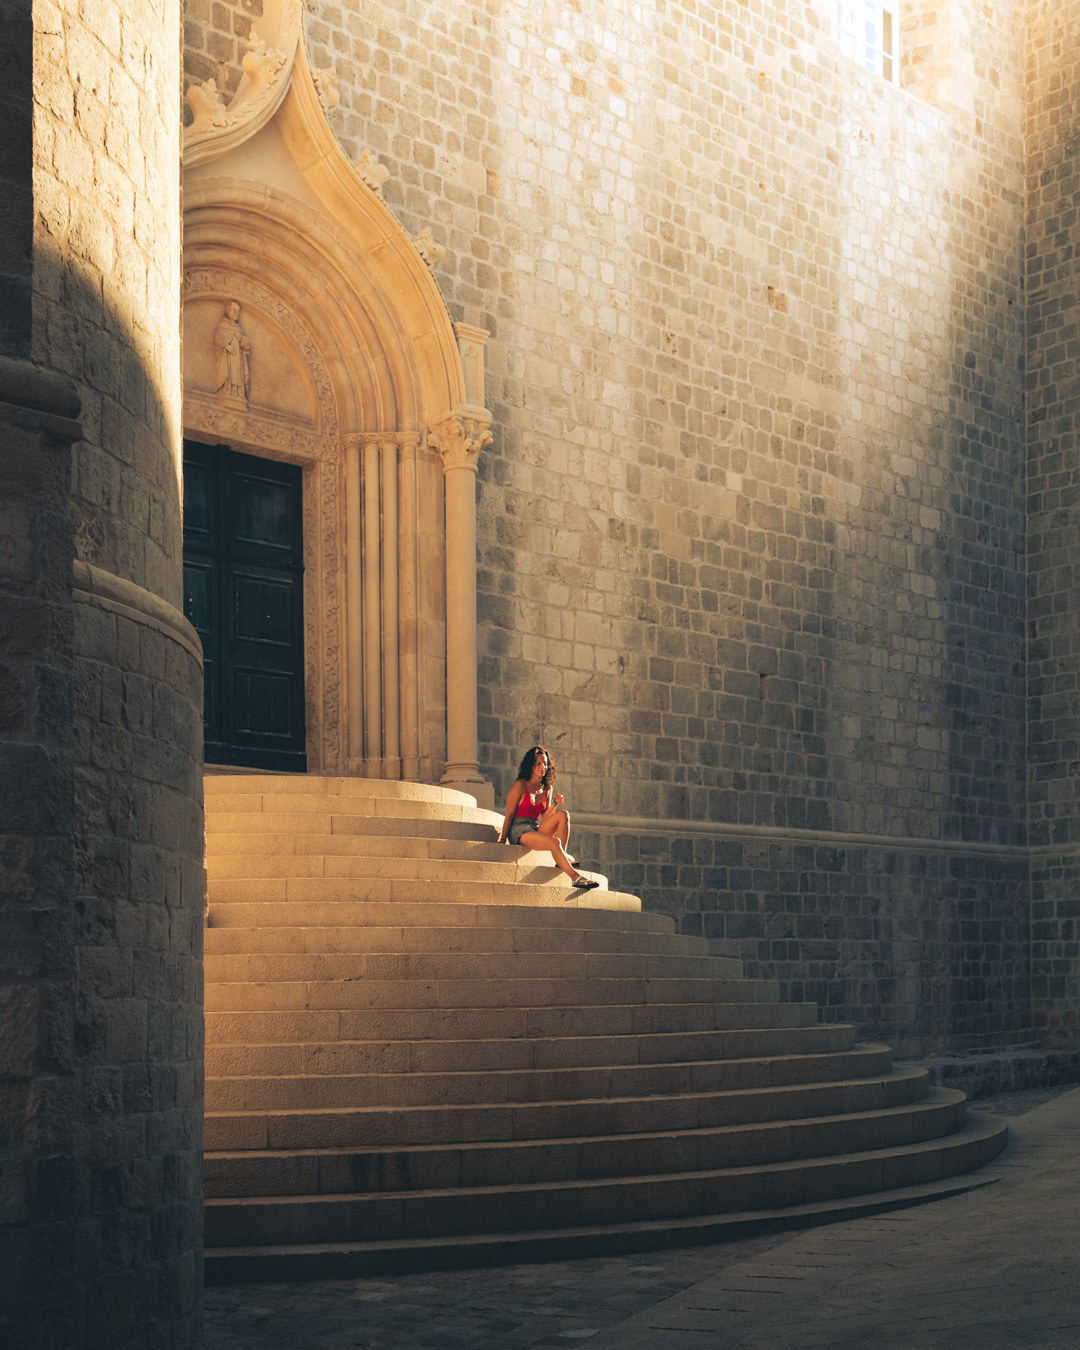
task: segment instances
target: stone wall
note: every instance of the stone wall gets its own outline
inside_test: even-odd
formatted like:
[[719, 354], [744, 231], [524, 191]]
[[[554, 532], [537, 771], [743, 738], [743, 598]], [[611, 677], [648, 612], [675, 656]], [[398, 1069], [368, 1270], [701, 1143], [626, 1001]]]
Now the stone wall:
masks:
[[[948, 25], [934, 21], [939, 62], [908, 62], [917, 92], [884, 84], [836, 53], [832, 6], [592, 5], [459, 4], [440, 8], [398, 0], [349, 12], [318, 4], [307, 22], [314, 65], [338, 64], [342, 103], [332, 116], [350, 155], [369, 145], [392, 172], [383, 194], [411, 233], [428, 224], [449, 253], [436, 272], [453, 316], [490, 328], [488, 396], [497, 440], [480, 465], [481, 755], [501, 794], [525, 745], [539, 737], [560, 757], [570, 804], [592, 822], [588, 853], [649, 903], [732, 942], [759, 973], [778, 968], [792, 989], [812, 985], [847, 1016], [879, 1004], [882, 1026], [899, 1027], [918, 1004], [911, 1045], [933, 1048], [1014, 1038], [1026, 1023], [1024, 974], [1012, 956], [980, 949], [977, 924], [1023, 939], [1027, 925], [1024, 867], [1022, 272], [1022, 51], [1018, 5], [951, 5]], [[840, 937], [798, 955], [789, 935], [826, 922]], [[775, 866], [726, 861], [760, 853], [759, 831], [779, 831]], [[801, 868], [802, 831], [836, 865]], [[636, 844], [634, 821], [653, 824]]]
[[[50, 1053], [51, 1091], [62, 1104], [62, 1132], [41, 1129], [42, 1108], [32, 1097], [25, 1115], [28, 1186], [24, 1227], [39, 1240], [18, 1245], [21, 1263], [4, 1267], [19, 1279], [16, 1343], [90, 1350], [196, 1346], [201, 1343], [201, 932], [204, 901], [201, 805], [201, 654], [180, 613], [179, 114], [179, 6], [170, 0], [39, 2], [34, 5], [33, 287], [31, 355], [37, 367], [77, 389], [83, 427], [63, 485], [69, 521], [62, 567], [67, 684], [58, 686], [54, 706], [67, 717], [67, 778], [56, 786], [28, 772], [18, 785], [56, 832], [50, 859], [59, 886], [51, 893], [56, 929], [48, 961], [64, 963], [58, 1021], [46, 1007], [40, 1025], [63, 1039]], [[39, 711], [39, 754], [48, 749], [49, 726]], [[38, 529], [37, 548], [55, 544]]]
[[1032, 847], [1033, 991], [1037, 1022], [1052, 1045], [1080, 1046], [1080, 440], [1077, 433], [1080, 387], [1075, 355], [1080, 329], [1080, 262], [1076, 257], [1077, 203], [1080, 196], [1080, 112], [1075, 95], [1080, 74], [1080, 5], [1034, 0], [1030, 7], [1027, 54], [1029, 90], [1027, 133], [1028, 210], [1027, 257], [1028, 593], [1029, 830]]

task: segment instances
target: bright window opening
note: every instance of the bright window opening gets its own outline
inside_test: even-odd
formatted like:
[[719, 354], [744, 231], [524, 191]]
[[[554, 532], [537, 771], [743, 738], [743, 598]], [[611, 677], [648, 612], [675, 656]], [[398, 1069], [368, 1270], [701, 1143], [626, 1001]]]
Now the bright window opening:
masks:
[[838, 39], [840, 50], [865, 68], [891, 82], [897, 82], [899, 69], [898, 39], [899, 35], [897, 3], [884, 3], [880, 0], [838, 0]]

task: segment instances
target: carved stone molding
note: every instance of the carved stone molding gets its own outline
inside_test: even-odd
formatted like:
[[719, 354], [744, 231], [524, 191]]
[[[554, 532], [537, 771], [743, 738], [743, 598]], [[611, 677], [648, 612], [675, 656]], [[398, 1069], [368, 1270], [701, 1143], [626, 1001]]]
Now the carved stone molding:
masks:
[[[319, 411], [319, 432], [332, 438], [336, 436], [338, 424], [337, 408], [329, 373], [313, 337], [291, 309], [274, 293], [251, 278], [218, 269], [195, 268], [185, 271], [183, 281], [183, 301], [206, 297], [249, 304], [271, 318], [292, 341], [303, 357], [315, 388]], [[281, 426], [278, 435], [288, 428]]]
[[476, 472], [479, 455], [493, 440], [490, 428], [491, 414], [485, 409], [459, 409], [431, 422], [427, 444], [441, 456], [444, 472], [462, 468]]

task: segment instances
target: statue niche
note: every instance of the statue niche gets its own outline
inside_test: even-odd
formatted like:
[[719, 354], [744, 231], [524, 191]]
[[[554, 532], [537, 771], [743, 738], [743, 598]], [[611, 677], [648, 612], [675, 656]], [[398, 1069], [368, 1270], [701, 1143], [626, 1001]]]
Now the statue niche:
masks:
[[219, 402], [243, 411], [248, 410], [250, 382], [249, 356], [253, 345], [240, 323], [240, 304], [233, 299], [226, 303], [214, 335], [216, 395]]
[[243, 278], [216, 278], [230, 287], [201, 293], [188, 288], [184, 308], [184, 382], [186, 396], [225, 414], [250, 414], [314, 431], [323, 431], [319, 396], [310, 366], [292, 331], [297, 326], [278, 299]]

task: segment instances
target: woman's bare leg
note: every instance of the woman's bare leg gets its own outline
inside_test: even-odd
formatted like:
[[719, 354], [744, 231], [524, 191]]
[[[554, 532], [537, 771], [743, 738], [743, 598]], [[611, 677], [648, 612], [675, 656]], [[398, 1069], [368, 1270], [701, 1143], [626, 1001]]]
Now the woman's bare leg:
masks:
[[568, 859], [572, 865], [576, 865], [577, 860], [570, 855], [568, 849], [569, 827], [569, 816], [567, 812], [560, 810], [538, 826], [538, 832], [552, 835], [558, 839], [567, 853]]
[[569, 861], [560, 839], [554, 835], [536, 829], [523, 834], [518, 843], [534, 851], [550, 851], [557, 867], [575, 882], [580, 875]]

